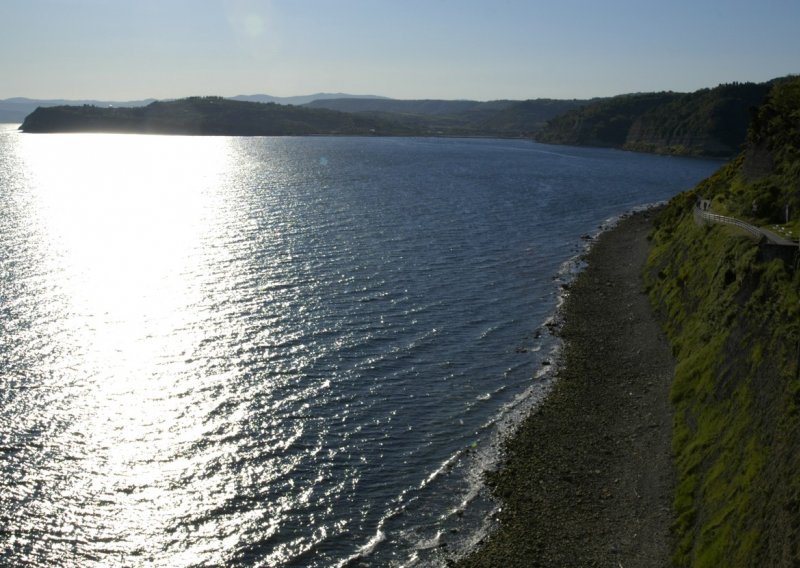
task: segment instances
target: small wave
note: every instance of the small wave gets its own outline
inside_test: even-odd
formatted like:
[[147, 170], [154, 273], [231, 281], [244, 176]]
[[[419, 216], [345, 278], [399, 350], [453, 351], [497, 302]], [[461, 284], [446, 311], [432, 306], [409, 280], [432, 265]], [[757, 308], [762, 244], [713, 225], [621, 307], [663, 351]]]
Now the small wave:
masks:
[[428, 539], [421, 540], [413, 547], [417, 550], [427, 550], [437, 548], [440, 544], [443, 533], [441, 530], [436, 532], [434, 536]]
[[463, 451], [459, 450], [442, 462], [439, 467], [430, 474], [419, 484], [419, 490], [423, 489], [432, 482], [443, 474], [450, 470], [459, 458], [463, 455]]
[[[472, 463], [469, 467], [473, 473], [468, 479], [469, 487], [458, 506], [450, 510], [442, 517], [443, 521], [453, 517], [461, 518], [472, 504], [482, 496], [494, 505], [490, 513], [483, 516], [479, 526], [462, 535], [459, 549], [449, 549], [458, 556], [466, 553], [473, 548], [493, 530], [493, 519], [500, 507], [485, 491], [485, 473], [497, 468], [503, 456], [504, 448], [503, 441], [516, 430], [524, 418], [544, 400], [553, 386], [558, 371], [563, 342], [557, 339], [557, 332], [562, 322], [563, 303], [571, 283], [586, 266], [584, 258], [599, 234], [614, 227], [623, 219], [635, 211], [644, 210], [659, 205], [652, 204], [636, 208], [628, 213], [610, 218], [601, 224], [597, 233], [584, 240], [582, 251], [563, 263], [554, 279], [558, 287], [558, 299], [553, 312], [536, 333], [537, 344], [532, 350], [538, 353], [543, 349], [545, 329], [549, 338], [556, 339], [550, 347], [546, 357], [542, 357], [541, 361], [552, 361], [556, 364], [543, 364], [534, 372], [532, 384], [506, 404], [493, 416], [482, 425], [481, 430], [491, 432], [488, 441], [466, 453]], [[488, 395], [479, 395], [478, 399], [483, 401]]]
[[499, 325], [492, 325], [485, 328], [481, 333], [479, 337], [480, 340], [484, 340], [491, 335], [502, 329], [502, 325], [498, 324]]
[[352, 566], [359, 561], [371, 556], [380, 544], [387, 540], [387, 537], [384, 531], [382, 530], [383, 522], [381, 522], [376, 532], [367, 543], [362, 546], [358, 551], [338, 564], [338, 568], [343, 568], [348, 566]]

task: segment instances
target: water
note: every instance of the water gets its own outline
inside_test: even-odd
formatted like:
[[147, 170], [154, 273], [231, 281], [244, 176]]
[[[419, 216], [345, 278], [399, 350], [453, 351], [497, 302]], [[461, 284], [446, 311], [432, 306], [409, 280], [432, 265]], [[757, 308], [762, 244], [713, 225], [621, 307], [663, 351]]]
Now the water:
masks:
[[492, 464], [499, 430], [541, 397], [549, 383], [547, 363], [557, 346], [543, 326], [555, 310], [563, 264], [580, 250], [580, 236], [631, 207], [665, 199], [711, 173], [719, 163], [497, 140], [346, 138], [204, 138], [112, 135], [24, 135], [7, 129], [0, 135], [0, 563], [40, 566], [304, 566], [437, 564], [478, 538], [489, 525], [493, 506], [480, 483], [481, 469]]

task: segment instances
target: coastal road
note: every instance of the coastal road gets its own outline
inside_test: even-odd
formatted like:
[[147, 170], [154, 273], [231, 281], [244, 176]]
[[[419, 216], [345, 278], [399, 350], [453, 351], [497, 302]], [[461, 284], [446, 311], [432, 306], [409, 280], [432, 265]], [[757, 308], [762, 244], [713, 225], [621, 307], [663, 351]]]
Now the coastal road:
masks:
[[699, 206], [695, 206], [694, 213], [695, 219], [699, 222], [709, 222], [729, 225], [738, 227], [744, 230], [759, 239], [766, 238], [769, 243], [775, 245], [797, 247], [799, 242], [786, 239], [771, 231], [750, 224], [735, 218], [719, 215], [703, 209]]

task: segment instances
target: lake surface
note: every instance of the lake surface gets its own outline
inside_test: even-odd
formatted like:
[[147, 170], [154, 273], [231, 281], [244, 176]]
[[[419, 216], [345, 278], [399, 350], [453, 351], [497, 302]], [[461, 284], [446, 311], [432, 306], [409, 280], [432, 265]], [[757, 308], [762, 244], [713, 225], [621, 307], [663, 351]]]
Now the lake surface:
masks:
[[490, 529], [493, 506], [480, 483], [482, 469], [493, 466], [498, 436], [546, 392], [557, 343], [543, 326], [555, 311], [570, 259], [582, 250], [581, 236], [632, 207], [667, 199], [713, 172], [721, 163], [594, 149], [546, 146], [520, 140], [360, 138], [250, 138], [111, 135], [26, 135], [7, 129], [0, 133], [0, 564], [40, 566], [392, 566], [437, 564]]

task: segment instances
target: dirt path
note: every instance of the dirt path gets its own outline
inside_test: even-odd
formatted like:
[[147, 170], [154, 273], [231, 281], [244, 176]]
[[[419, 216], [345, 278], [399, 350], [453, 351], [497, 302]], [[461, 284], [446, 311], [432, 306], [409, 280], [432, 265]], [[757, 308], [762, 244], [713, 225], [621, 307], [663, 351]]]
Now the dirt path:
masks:
[[640, 275], [650, 246], [646, 238], [651, 228], [651, 213], [640, 213], [623, 220], [618, 227], [601, 235], [588, 257], [589, 266], [574, 282], [565, 306], [565, 322], [562, 333], [566, 343], [560, 377], [554, 391], [541, 408], [529, 417], [508, 444], [509, 461], [490, 481], [504, 501], [500, 531], [488, 539], [476, 553], [460, 562], [459, 566], [560, 566], [645, 567], [670, 565], [671, 544], [669, 528], [673, 519], [671, 504], [674, 481], [671, 456], [672, 415], [668, 397], [673, 365], [670, 349], [651, 312]]

